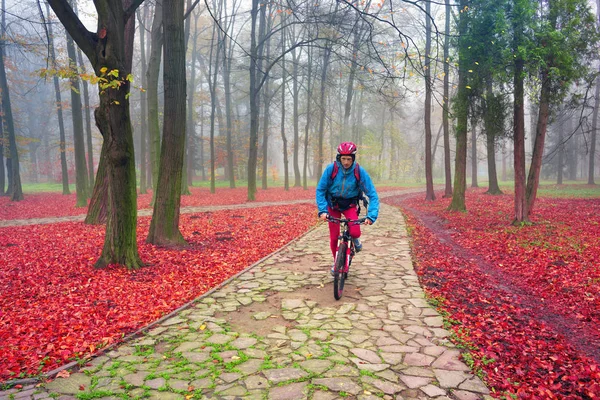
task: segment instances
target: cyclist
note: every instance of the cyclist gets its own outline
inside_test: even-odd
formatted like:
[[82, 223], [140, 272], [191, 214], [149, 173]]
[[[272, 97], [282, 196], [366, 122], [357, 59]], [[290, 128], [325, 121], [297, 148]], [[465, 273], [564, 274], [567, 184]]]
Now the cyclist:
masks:
[[[316, 200], [319, 218], [326, 221], [328, 216], [339, 218], [343, 214], [346, 219], [358, 220], [358, 212], [359, 202], [362, 198], [363, 192], [369, 199], [367, 218], [364, 224], [371, 225], [377, 220], [379, 209], [379, 199], [374, 185], [367, 171], [355, 162], [357, 147], [353, 142], [343, 142], [338, 146], [337, 151], [336, 161], [326, 167], [319, 181], [316, 191]], [[340, 230], [340, 225], [329, 221], [330, 247], [335, 260]], [[356, 252], [362, 251], [360, 224], [356, 223], [349, 224], [350, 234], [353, 239]], [[332, 275], [334, 270], [332, 266]]]

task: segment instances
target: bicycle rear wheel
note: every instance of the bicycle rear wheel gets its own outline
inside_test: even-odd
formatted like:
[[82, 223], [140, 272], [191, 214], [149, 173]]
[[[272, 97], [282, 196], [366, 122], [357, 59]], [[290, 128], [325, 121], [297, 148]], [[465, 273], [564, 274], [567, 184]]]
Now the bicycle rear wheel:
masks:
[[334, 297], [337, 301], [342, 297], [346, 275], [344, 271], [346, 259], [346, 255], [347, 243], [342, 242], [338, 249], [335, 265], [334, 280]]

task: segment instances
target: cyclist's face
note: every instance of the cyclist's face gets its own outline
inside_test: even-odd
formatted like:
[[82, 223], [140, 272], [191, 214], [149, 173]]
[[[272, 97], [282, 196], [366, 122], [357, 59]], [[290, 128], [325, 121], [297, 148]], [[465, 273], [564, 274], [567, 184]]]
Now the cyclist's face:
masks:
[[343, 167], [346, 169], [350, 168], [353, 162], [353, 158], [350, 156], [344, 155], [340, 157], [340, 162], [341, 162]]

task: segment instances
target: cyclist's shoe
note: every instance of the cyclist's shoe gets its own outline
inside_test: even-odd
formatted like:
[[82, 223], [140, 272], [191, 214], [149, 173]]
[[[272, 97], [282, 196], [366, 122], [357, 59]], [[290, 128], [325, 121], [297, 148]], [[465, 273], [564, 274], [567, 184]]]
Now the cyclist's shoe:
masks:
[[354, 246], [356, 253], [360, 252], [361, 251], [363, 247], [361, 242], [359, 238], [353, 238]]
[[334, 263], [330, 270], [330, 272], [331, 276], [335, 276], [335, 263]]

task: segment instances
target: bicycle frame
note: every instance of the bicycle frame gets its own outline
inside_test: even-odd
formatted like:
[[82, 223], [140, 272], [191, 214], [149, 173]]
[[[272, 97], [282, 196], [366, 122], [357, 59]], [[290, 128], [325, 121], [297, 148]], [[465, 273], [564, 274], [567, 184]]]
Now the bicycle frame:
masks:
[[[341, 243], [344, 242], [348, 245], [346, 247], [345, 264], [343, 273], [347, 274], [353, 257], [355, 255], [354, 242], [350, 234], [349, 223], [362, 224], [367, 218], [362, 218], [355, 220], [341, 219], [329, 216], [328, 219], [331, 222], [343, 224], [344, 228], [339, 237], [338, 238], [338, 251], [339, 251]], [[338, 252], [336, 251], [336, 260], [338, 256]]]

